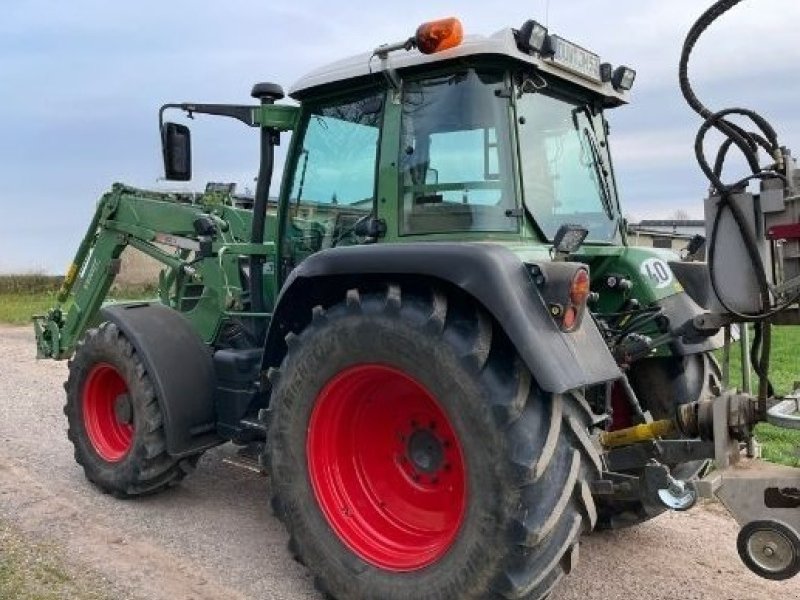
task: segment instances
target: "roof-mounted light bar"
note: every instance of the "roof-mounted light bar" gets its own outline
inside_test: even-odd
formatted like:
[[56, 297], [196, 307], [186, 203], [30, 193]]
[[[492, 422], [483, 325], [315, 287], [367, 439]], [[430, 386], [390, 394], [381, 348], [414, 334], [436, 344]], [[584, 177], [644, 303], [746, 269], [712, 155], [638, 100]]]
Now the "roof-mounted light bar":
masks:
[[615, 69], [608, 63], [601, 63], [599, 56], [571, 42], [560, 37], [549, 33], [548, 28], [540, 23], [532, 19], [526, 21], [519, 30], [515, 32], [517, 45], [520, 51], [530, 55], [536, 55], [563, 69], [598, 83], [611, 83], [616, 91], [627, 91], [632, 88], [636, 75], [635, 71], [629, 67], [621, 66]]

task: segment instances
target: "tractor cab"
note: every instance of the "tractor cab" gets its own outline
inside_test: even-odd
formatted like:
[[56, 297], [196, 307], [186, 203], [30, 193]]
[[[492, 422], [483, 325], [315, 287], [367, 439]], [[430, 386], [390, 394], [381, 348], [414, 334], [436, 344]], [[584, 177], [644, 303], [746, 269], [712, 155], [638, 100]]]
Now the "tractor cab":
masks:
[[[413, 39], [331, 64], [300, 79], [289, 93], [302, 102], [302, 113], [287, 163], [282, 194], [289, 263], [296, 264], [310, 254], [331, 247], [379, 241], [486, 240], [550, 243], [563, 224], [578, 225], [588, 230], [587, 242], [621, 243], [621, 220], [603, 110], [624, 104], [635, 73], [623, 66], [615, 71], [594, 54], [548, 33], [538, 24], [529, 20], [520, 30], [504, 29], [491, 36], [461, 37], [458, 21], [450, 19], [422, 26]], [[425, 43], [436, 26], [440, 42]]]

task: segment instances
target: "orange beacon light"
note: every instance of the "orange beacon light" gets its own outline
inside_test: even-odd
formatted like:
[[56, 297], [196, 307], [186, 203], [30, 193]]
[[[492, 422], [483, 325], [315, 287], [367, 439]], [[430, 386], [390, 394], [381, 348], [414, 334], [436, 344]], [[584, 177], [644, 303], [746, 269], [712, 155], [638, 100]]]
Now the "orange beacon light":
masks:
[[415, 44], [420, 52], [424, 54], [431, 54], [455, 47], [461, 44], [463, 40], [463, 30], [461, 22], [456, 18], [448, 18], [424, 23], [418, 27], [414, 38]]

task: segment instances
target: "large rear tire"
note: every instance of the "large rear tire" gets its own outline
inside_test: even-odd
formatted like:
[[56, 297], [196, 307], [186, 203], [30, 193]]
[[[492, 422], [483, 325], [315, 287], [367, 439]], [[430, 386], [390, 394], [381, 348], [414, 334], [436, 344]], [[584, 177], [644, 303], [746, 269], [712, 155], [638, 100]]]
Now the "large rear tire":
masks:
[[550, 395], [540, 390], [504, 335], [479, 308], [459, 297], [428, 292], [406, 293], [392, 284], [387, 291], [366, 293], [350, 290], [345, 301], [326, 310], [316, 307], [311, 323], [298, 335], [287, 335], [288, 352], [279, 370], [271, 371], [272, 393], [267, 461], [272, 478], [273, 506], [290, 531], [289, 550], [314, 573], [318, 589], [336, 599], [414, 600], [499, 598], [541, 600], [576, 563], [580, 534], [593, 528], [597, 516], [589, 484], [599, 476], [600, 458], [588, 435], [593, 416], [585, 401], [576, 394]]
[[150, 377], [132, 345], [115, 324], [106, 322], [88, 331], [76, 348], [75, 354], [69, 365], [69, 375], [65, 385], [67, 399], [64, 411], [68, 421], [68, 436], [74, 447], [76, 461], [82, 466], [87, 479], [103, 491], [119, 497], [128, 497], [153, 493], [176, 484], [197, 465], [199, 455], [177, 460], [167, 454], [162, 414]]

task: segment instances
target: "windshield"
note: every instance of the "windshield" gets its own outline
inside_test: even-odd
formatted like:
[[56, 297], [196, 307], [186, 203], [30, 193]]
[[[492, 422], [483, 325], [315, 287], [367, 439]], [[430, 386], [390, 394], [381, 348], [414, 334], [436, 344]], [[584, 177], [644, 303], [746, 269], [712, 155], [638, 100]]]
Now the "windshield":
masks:
[[533, 93], [524, 93], [518, 101], [520, 152], [524, 199], [527, 207], [548, 239], [552, 239], [560, 226], [565, 223], [582, 225], [589, 229], [588, 241], [609, 241], [615, 238], [618, 228], [616, 191], [602, 116], [596, 113], [587, 105], [537, 91]]
[[509, 127], [509, 100], [501, 93], [504, 89], [502, 73], [466, 70], [460, 73], [405, 83], [402, 110], [402, 138], [400, 152], [400, 163], [402, 194], [401, 219], [403, 234], [446, 233], [456, 231], [517, 232], [519, 225], [516, 196], [514, 187]]

